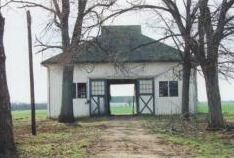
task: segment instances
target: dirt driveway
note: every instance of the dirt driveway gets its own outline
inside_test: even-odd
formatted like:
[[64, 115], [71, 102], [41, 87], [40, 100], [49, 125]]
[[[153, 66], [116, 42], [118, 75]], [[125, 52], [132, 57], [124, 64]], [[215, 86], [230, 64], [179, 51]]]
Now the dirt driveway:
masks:
[[119, 118], [117, 119], [112, 119], [107, 121], [102, 124], [102, 128], [100, 129], [101, 135], [97, 142], [89, 149], [90, 158], [159, 158], [164, 157], [162, 158], [169, 157], [193, 157], [189, 154], [189, 150], [185, 148], [178, 145], [174, 145], [166, 142], [156, 134], [151, 134], [148, 129], [144, 128], [141, 121], [137, 118]]

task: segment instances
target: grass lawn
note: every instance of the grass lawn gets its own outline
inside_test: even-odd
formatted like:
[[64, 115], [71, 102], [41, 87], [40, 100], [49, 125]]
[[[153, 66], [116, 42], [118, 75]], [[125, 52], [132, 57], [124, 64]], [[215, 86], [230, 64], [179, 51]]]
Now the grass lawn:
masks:
[[[31, 111], [29, 110], [23, 110], [21, 111], [13, 111], [12, 113], [13, 119], [14, 121], [19, 120], [21, 120], [26, 121], [31, 119]], [[45, 120], [47, 116], [47, 110], [36, 110], [36, 115], [37, 119], [42, 120], [44, 119]]]
[[117, 107], [111, 107], [111, 114], [114, 115], [132, 115], [133, 113], [133, 107], [131, 106], [121, 106]]
[[[120, 106], [118, 107], [111, 107], [111, 114], [114, 115], [131, 115], [132, 113], [132, 106]], [[222, 110], [224, 114], [225, 118], [227, 118], [234, 117], [234, 103], [230, 102], [226, 102], [225, 104], [225, 101], [222, 105]], [[208, 107], [207, 103], [202, 103], [202, 102], [198, 104], [197, 108], [197, 112], [200, 113], [208, 113]]]
[[[181, 125], [180, 121], [177, 116], [170, 117], [170, 116], [163, 119], [159, 119], [155, 117], [142, 117], [142, 121], [145, 127], [150, 129], [151, 132], [156, 134], [160, 136], [166, 143], [181, 146], [185, 146], [189, 148], [195, 157], [219, 158], [234, 157], [234, 132], [228, 133], [230, 132], [212, 132], [205, 130], [207, 126], [207, 122], [205, 120], [207, 116], [205, 115], [208, 111], [208, 106], [204, 103], [200, 103], [198, 106], [198, 112], [203, 114], [198, 114], [197, 117], [199, 122], [194, 123], [194, 125], [189, 124], [185, 125]], [[234, 103], [223, 103], [222, 108], [224, 113], [224, 117], [230, 121], [234, 122]], [[112, 111], [119, 114], [128, 113], [132, 113], [128, 107], [118, 107]], [[182, 126], [185, 126], [185, 129], [182, 129]]]
[[153, 117], [144, 117], [143, 123], [145, 127], [150, 129], [150, 132], [154, 133], [158, 135], [164, 140], [164, 143], [170, 144], [187, 147], [193, 153], [194, 157], [215, 158], [230, 158], [234, 157], [234, 132], [223, 132], [225, 131], [211, 132], [204, 129], [208, 126], [204, 121], [191, 123], [182, 123], [179, 119], [175, 117], [170, 119], [169, 118], [165, 119], [161, 119], [158, 121]]
[[[234, 119], [234, 103], [232, 102], [223, 102], [222, 105], [222, 109], [224, 117], [227, 120]], [[207, 114], [208, 112], [208, 107], [207, 103], [201, 102], [200, 102], [197, 107], [197, 112], [201, 114]]]
[[98, 122], [91, 125], [88, 123], [82, 123], [70, 125], [61, 124], [56, 121], [50, 120], [46, 118], [46, 110], [37, 110], [37, 128], [38, 136], [32, 136], [30, 132], [31, 132], [30, 121], [30, 111], [28, 110], [26, 111], [13, 111], [13, 120], [15, 132], [15, 136], [18, 152], [20, 158], [26, 158], [30, 157], [35, 158], [49, 157], [47, 158], [57, 157], [82, 158], [87, 156], [87, 149], [99, 136], [99, 130], [101, 127]]
[[[232, 102], [223, 102], [222, 105], [222, 109], [223, 113], [233, 113], [234, 115], [234, 103]], [[197, 112], [202, 113], [207, 113], [208, 111], [208, 107], [207, 103], [205, 103], [201, 102], [201, 104], [200, 102], [197, 108]]]
[[[30, 126], [31, 122], [30, 117], [30, 110], [25, 111], [13, 111], [13, 121], [18, 152], [20, 158], [35, 157], [58, 157], [81, 158], [86, 157], [89, 152], [89, 147], [99, 140], [102, 131], [105, 127], [106, 118], [97, 119], [95, 118], [80, 119], [79, 124], [65, 125], [52, 120], [47, 119], [47, 110], [37, 110], [36, 117], [37, 115], [37, 127], [38, 135], [35, 137], [30, 134], [31, 130]], [[206, 131], [207, 123], [205, 114], [198, 114], [197, 116], [198, 120], [188, 123], [181, 122], [177, 116], [161, 117], [147, 116], [137, 117], [145, 128], [149, 129], [149, 132], [153, 133], [162, 138], [163, 142], [169, 145], [173, 143], [173, 146], [185, 146], [193, 153], [195, 157], [212, 157], [210, 158], [234, 157], [234, 132], [228, 132], [224, 131], [214, 132]], [[132, 115], [132, 107], [120, 107], [112, 109], [114, 113], [119, 115], [128, 113]], [[234, 122], [234, 113], [227, 111], [230, 113], [225, 113], [225, 117], [228, 117], [230, 121]], [[205, 111], [203, 107], [199, 109], [203, 109]]]

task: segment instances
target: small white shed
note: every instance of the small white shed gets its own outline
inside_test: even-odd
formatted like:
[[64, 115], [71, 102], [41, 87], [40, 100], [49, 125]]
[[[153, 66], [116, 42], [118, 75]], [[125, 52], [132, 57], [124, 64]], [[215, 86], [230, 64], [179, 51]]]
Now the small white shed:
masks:
[[[75, 89], [74, 94], [73, 105], [74, 117], [80, 117], [98, 115], [110, 115], [110, 84], [125, 84], [130, 83], [135, 85], [136, 110], [138, 114], [150, 114], [154, 115], [177, 114], [181, 113], [182, 93], [182, 77], [181, 52], [169, 46], [154, 40], [146, 36], [141, 33], [141, 26], [134, 25], [132, 26], [102, 26], [101, 33], [95, 40], [93, 40], [88, 44], [83, 45], [79, 52], [75, 52], [75, 57], [73, 56], [74, 71], [73, 80]], [[47, 60], [42, 63], [48, 70], [48, 109], [49, 117], [53, 118], [57, 118], [60, 113], [62, 98], [62, 86], [63, 62], [70, 54], [62, 53]], [[189, 105], [191, 114], [195, 112], [197, 101], [196, 74], [193, 70], [190, 81], [190, 98]]]

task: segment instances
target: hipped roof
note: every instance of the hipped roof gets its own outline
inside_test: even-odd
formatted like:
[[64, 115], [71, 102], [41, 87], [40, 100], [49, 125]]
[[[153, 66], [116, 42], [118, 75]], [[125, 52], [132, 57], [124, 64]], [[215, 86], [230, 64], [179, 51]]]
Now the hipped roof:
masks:
[[74, 64], [79, 63], [98, 63], [121, 62], [176, 62], [181, 61], [181, 52], [176, 49], [172, 47], [157, 41], [142, 34], [141, 31], [141, 26], [136, 25], [126, 26], [102, 26], [101, 35], [94, 39], [81, 45], [79, 50], [73, 49], [72, 53], [62, 53], [46, 60], [42, 62], [43, 65], [52, 64], [60, 64], [69, 62]]

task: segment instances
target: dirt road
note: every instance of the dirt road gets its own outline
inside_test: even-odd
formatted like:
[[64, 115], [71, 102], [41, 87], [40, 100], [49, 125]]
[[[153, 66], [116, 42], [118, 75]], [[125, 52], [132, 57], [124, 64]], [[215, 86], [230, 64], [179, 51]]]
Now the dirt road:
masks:
[[101, 129], [101, 135], [97, 142], [89, 149], [90, 154], [89, 158], [149, 158], [182, 157], [192, 157], [192, 155], [188, 155], [189, 153], [188, 149], [185, 148], [178, 145], [173, 145], [164, 141], [159, 136], [155, 134], [151, 134], [148, 129], [144, 128], [141, 121], [136, 118], [129, 118], [125, 119], [115, 119], [104, 122]]

